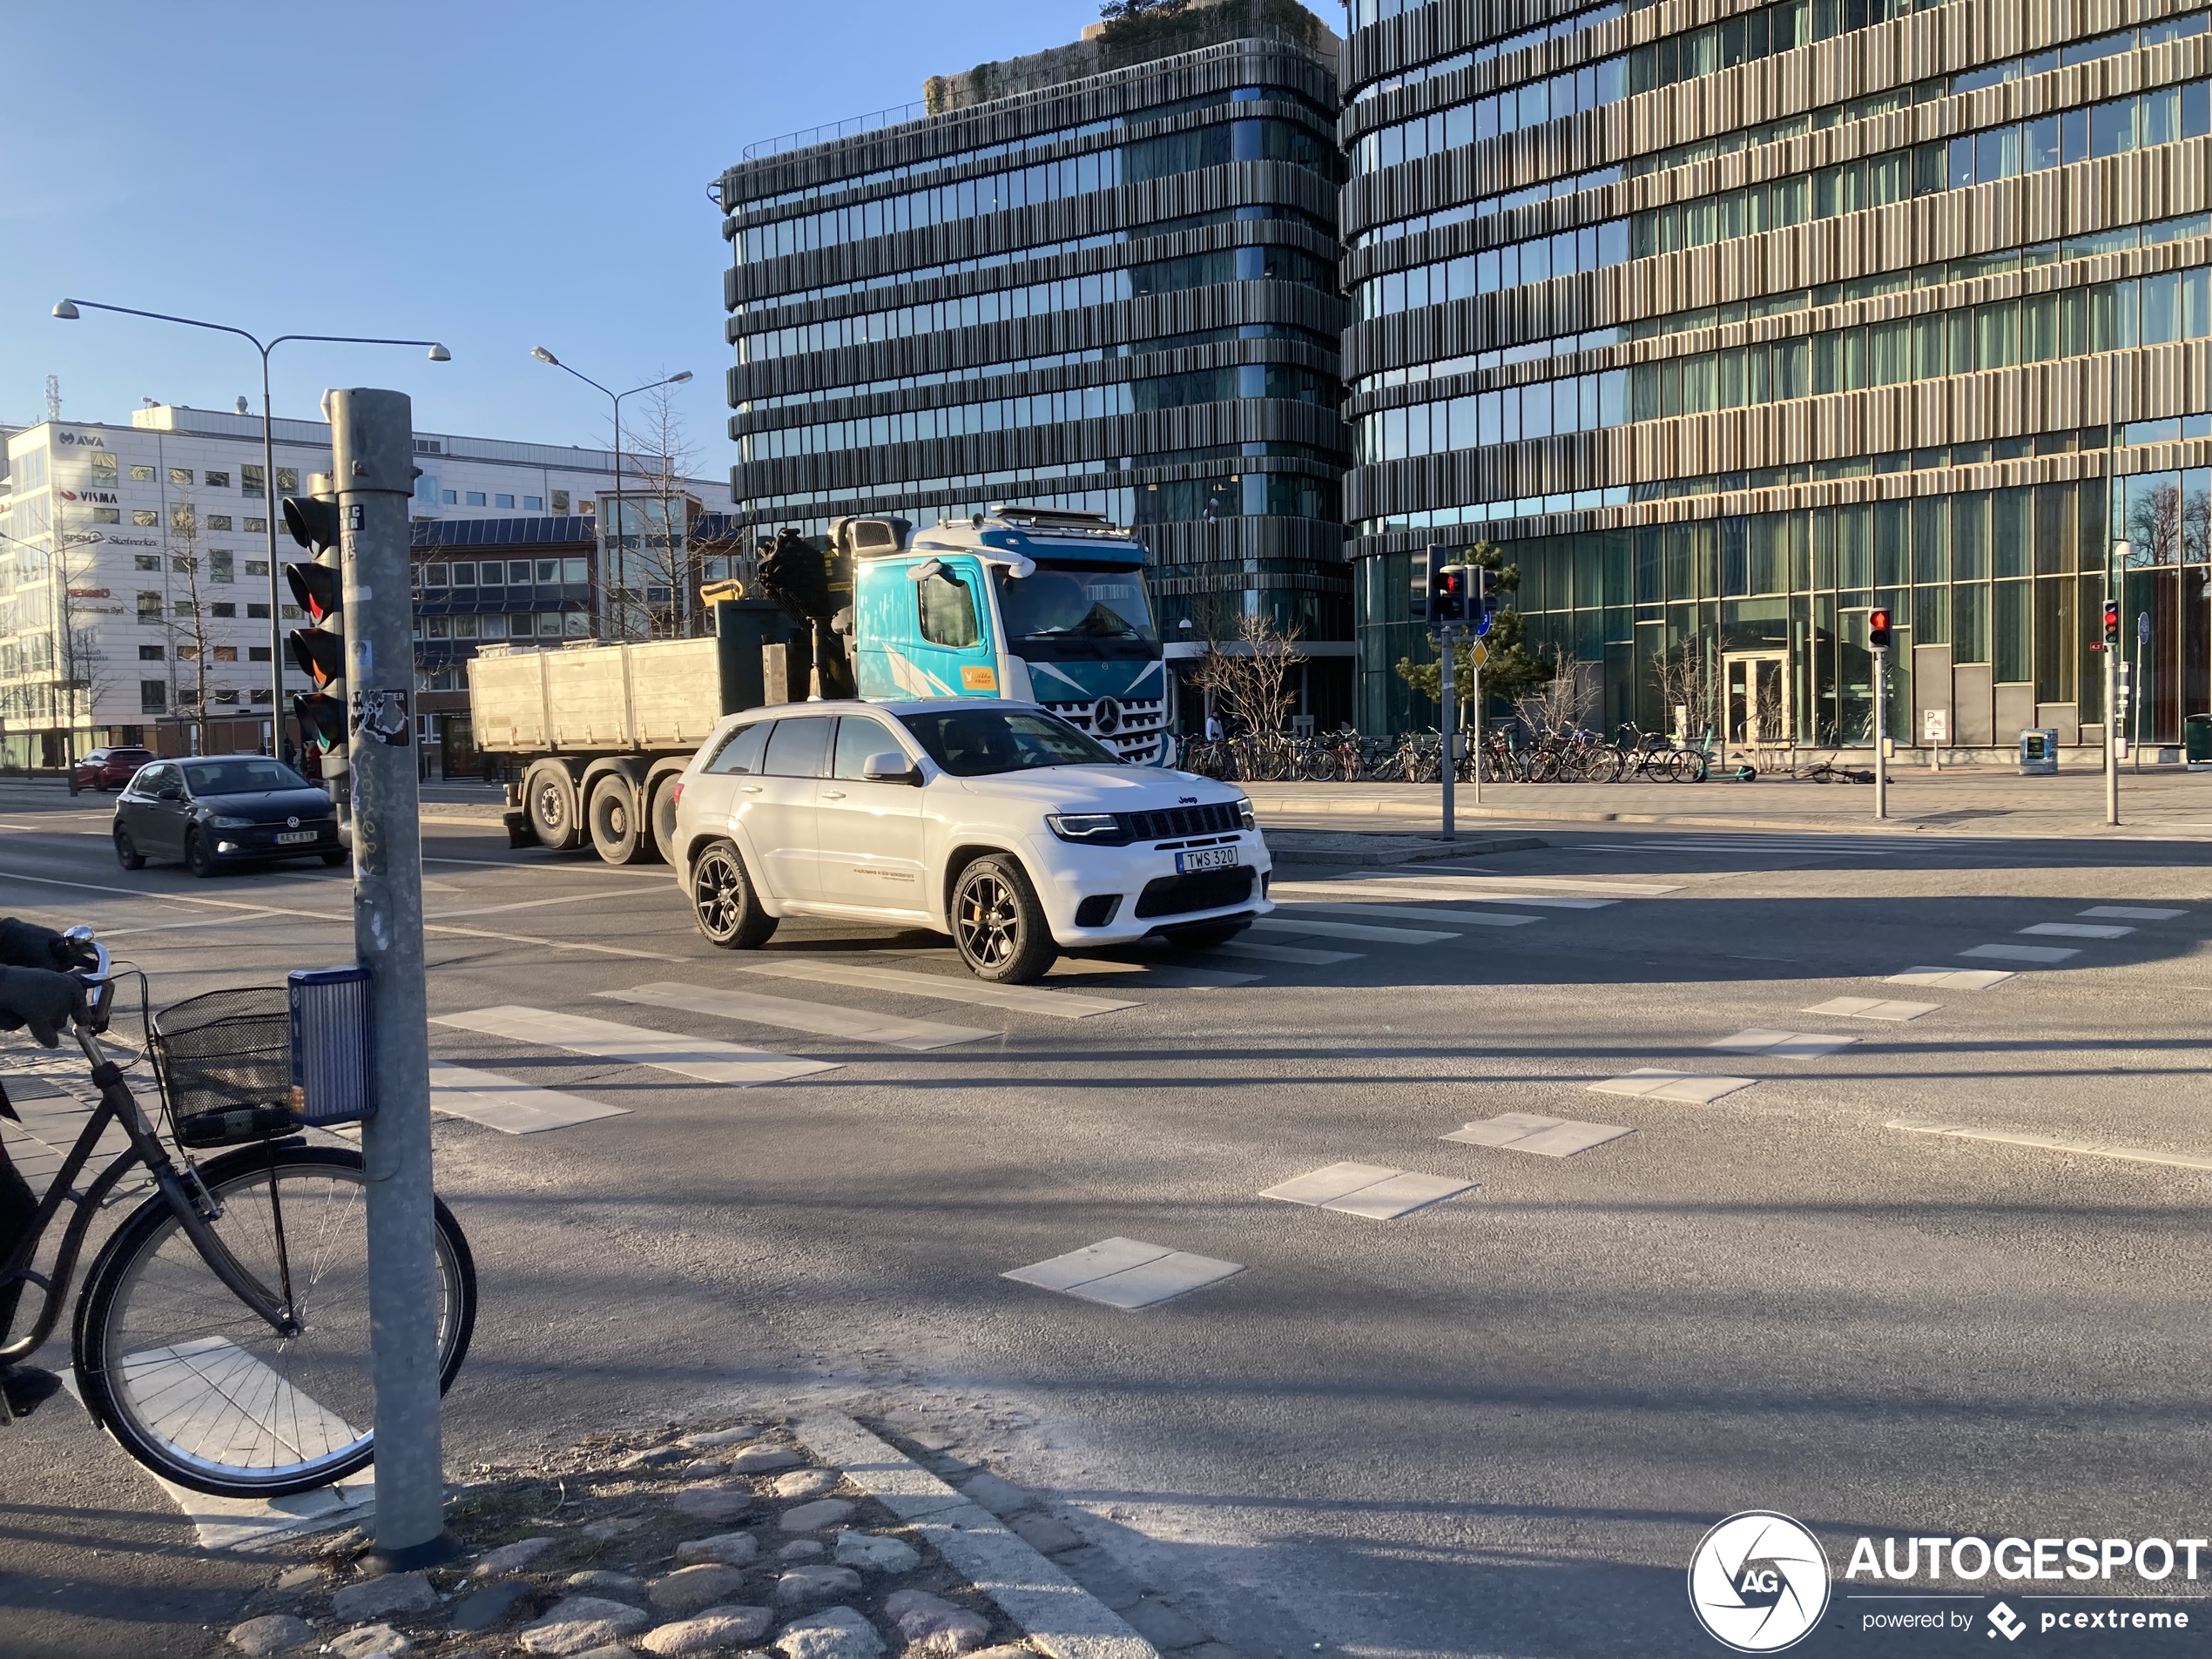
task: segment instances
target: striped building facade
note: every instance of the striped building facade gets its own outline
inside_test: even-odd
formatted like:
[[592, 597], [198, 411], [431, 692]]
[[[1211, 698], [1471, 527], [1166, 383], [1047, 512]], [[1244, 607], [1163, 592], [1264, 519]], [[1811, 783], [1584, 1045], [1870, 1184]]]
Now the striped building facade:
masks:
[[839, 515], [887, 511], [927, 523], [1001, 502], [1096, 510], [1136, 528], [1153, 560], [1149, 582], [1171, 658], [1236, 633], [1238, 612], [1264, 611], [1311, 641], [1301, 711], [1331, 725], [1352, 714], [1352, 625], [1339, 488], [1349, 455], [1338, 357], [1346, 313], [1339, 291], [1336, 42], [1313, 18], [1275, 0], [1238, 0], [1179, 20], [1163, 55], [1116, 64], [1113, 36], [931, 84], [931, 103], [860, 132], [759, 145], [719, 182], [732, 259], [726, 286], [736, 510], [767, 534], [787, 523], [818, 538]]
[[1717, 691], [1710, 715], [1732, 742], [1868, 743], [1873, 728], [1869, 610], [1896, 617], [1887, 729], [1906, 743], [1940, 728], [1952, 745], [2010, 744], [2022, 727], [2054, 726], [2065, 743], [2102, 739], [2101, 605], [2119, 600], [2138, 685], [2142, 738], [2175, 744], [2186, 717], [2212, 710], [2212, 17], [2171, 0], [1787, 0], [1758, 7], [1695, 0], [1567, 10], [1505, 0], [1355, 0], [1344, 70], [1345, 377], [1356, 456], [1344, 493], [1356, 593], [1360, 725], [1387, 732], [1433, 718], [1393, 671], [1431, 652], [1407, 615], [1412, 562], [1427, 543], [1498, 542], [1521, 570], [1531, 641], [1581, 664], [1602, 694], [1590, 722], [1669, 725], [1656, 669], [1689, 643]]

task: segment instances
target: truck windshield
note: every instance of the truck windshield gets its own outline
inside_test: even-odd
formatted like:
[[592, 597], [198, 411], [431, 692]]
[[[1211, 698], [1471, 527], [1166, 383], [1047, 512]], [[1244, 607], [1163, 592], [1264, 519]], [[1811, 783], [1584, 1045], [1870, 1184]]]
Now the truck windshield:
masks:
[[1000, 572], [999, 592], [1009, 649], [1028, 658], [1157, 656], [1157, 641], [1140, 570], [1130, 567], [1040, 565], [1029, 577], [1016, 578]]
[[1039, 711], [996, 709], [986, 705], [900, 715], [899, 718], [942, 769], [954, 776], [974, 777], [1056, 766], [1122, 764], [1119, 758], [1066, 722]]

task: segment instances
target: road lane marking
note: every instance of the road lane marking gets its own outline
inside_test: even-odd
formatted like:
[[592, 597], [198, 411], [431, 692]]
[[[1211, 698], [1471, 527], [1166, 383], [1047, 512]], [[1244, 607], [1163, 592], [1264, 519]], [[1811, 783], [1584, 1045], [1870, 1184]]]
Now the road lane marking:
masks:
[[1453, 932], [1419, 930], [1324, 921], [1302, 921], [1277, 916], [1258, 918], [1251, 925], [1253, 930], [1342, 938], [1382, 943], [1418, 944], [1434, 943], [1462, 936]]
[[1068, 1254], [1003, 1273], [1001, 1277], [1128, 1311], [1147, 1308], [1245, 1271], [1240, 1264], [1117, 1237]]
[[2212, 1157], [2173, 1154], [2112, 1143], [1972, 1128], [1942, 1120], [1900, 1119], [1890, 1121], [1888, 1128], [1912, 1132], [2200, 1170], [2212, 1171]]
[[1453, 892], [1478, 890], [1508, 895], [1519, 890], [1608, 896], [1616, 899], [1655, 897], [1683, 890], [1683, 883], [1642, 882], [1527, 875], [1466, 875], [1414, 873], [1401, 871], [1385, 875], [1356, 874], [1341, 879], [1353, 884], [1370, 881], [1379, 884], [1411, 885]]
[[1977, 990], [1988, 988], [2019, 976], [2014, 971], [1983, 969], [1953, 969], [1937, 967], [1919, 966], [1885, 978], [1884, 982], [1964, 990]]
[[[1296, 898], [1332, 901], [1359, 901], [1367, 898], [1426, 904], [1459, 903], [1509, 904], [1537, 908], [1595, 910], [1622, 902], [1618, 900], [1511, 894], [1492, 894], [1437, 890], [1416, 886], [1348, 880], [1308, 883], [1278, 883], [1270, 888], [1270, 898], [1289, 895]], [[1452, 913], [1454, 920], [1465, 919], [1457, 913]]]
[[2054, 964], [2080, 954], [2080, 951], [2074, 948], [2040, 947], [1987, 944], [1957, 952], [1961, 957], [2018, 961], [2042, 964]]
[[733, 961], [726, 965], [741, 972], [861, 988], [870, 988], [1071, 1019], [1087, 1018], [1143, 1005], [1138, 1002], [1108, 999], [1088, 993], [1038, 990], [1025, 987], [994, 984], [983, 981], [878, 968], [861, 964], [815, 961], [781, 955], [758, 961]]
[[1784, 1058], [1814, 1058], [1824, 1056], [1857, 1042], [1854, 1036], [1802, 1033], [1762, 1028], [1750, 1028], [1707, 1045], [1712, 1049], [1746, 1053], [1756, 1053]]
[[2176, 908], [2115, 906], [2101, 906], [2089, 908], [2078, 913], [2080, 916], [2144, 921], [2168, 921], [2186, 916], [2188, 913], [2185, 908]]
[[1567, 1120], [1526, 1113], [1509, 1113], [1466, 1124], [1462, 1129], [1439, 1137], [1442, 1140], [1565, 1158], [1637, 1132], [1632, 1128]]
[[1364, 954], [1321, 950], [1253, 943], [1237, 940], [1208, 948], [1209, 954], [1236, 955], [1258, 961], [1303, 966], [1326, 966], [1364, 959]]
[[430, 1104], [435, 1112], [462, 1118], [511, 1136], [535, 1133], [630, 1113], [630, 1109], [604, 1104], [583, 1097], [531, 1085], [494, 1073], [434, 1062], [429, 1068]]
[[2017, 930], [2021, 934], [2104, 940], [2121, 938], [2134, 934], [2137, 929], [2128, 926], [2060, 922], [2042, 922]]
[[1801, 1010], [1819, 1015], [1898, 1022], [1912, 1021], [1936, 1010], [1940, 1005], [1903, 1001], [1847, 996], [1835, 998]]
[[561, 1049], [618, 1062], [669, 1071], [703, 1082], [741, 1087], [781, 1082], [839, 1068], [839, 1064], [800, 1058], [710, 1039], [694, 1038], [532, 1008], [505, 1005], [433, 1017], [433, 1023], [541, 1046]]
[[1004, 1035], [1002, 1032], [870, 1013], [838, 1006], [740, 991], [670, 982], [655, 982], [626, 989], [597, 992], [597, 996], [638, 1004], [665, 1007], [853, 1041], [883, 1044], [913, 1051], [924, 1051]]
[[1258, 1196], [1269, 1199], [1388, 1221], [1474, 1189], [1474, 1183], [1352, 1162], [1344, 1162], [1327, 1166], [1264, 1190]]
[[1642, 1068], [1626, 1076], [1588, 1085], [1590, 1092], [1668, 1100], [1691, 1104], [1710, 1104], [1732, 1093], [1753, 1085], [1757, 1080], [1751, 1078], [1694, 1074], [1658, 1068]]
[[[1426, 908], [1336, 901], [1277, 899], [1278, 914], [1285, 909], [1325, 909], [1332, 914], [1408, 919], [1433, 922], [1446, 920], [1456, 926], [1511, 927], [1545, 921], [1545, 917], [1480, 911], [1440, 911], [1433, 907]], [[1273, 891], [1278, 894], [1285, 889], [1278, 887]]]

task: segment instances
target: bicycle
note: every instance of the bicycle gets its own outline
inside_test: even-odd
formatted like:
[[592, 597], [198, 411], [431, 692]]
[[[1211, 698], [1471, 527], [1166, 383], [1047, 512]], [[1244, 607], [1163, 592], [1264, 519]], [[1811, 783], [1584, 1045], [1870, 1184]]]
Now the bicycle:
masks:
[[[68, 934], [95, 955], [72, 1026], [99, 1100], [36, 1209], [29, 1235], [0, 1266], [0, 1288], [20, 1282], [43, 1293], [29, 1332], [0, 1345], [0, 1366], [28, 1359], [57, 1328], [90, 1227], [134, 1170], [155, 1187], [97, 1253], [74, 1309], [71, 1352], [82, 1402], [95, 1421], [153, 1474], [192, 1490], [229, 1497], [268, 1499], [332, 1484], [367, 1466], [374, 1454], [364, 1157], [349, 1146], [308, 1146], [292, 1107], [289, 1022], [283, 990], [212, 992], [150, 1016], [140, 977], [142, 1028], [177, 1160], [104, 1045], [118, 982], [108, 950], [81, 926]], [[476, 1274], [466, 1239], [443, 1201], [435, 1201], [440, 1390], [448, 1389], [468, 1352], [476, 1312]], [[104, 1134], [119, 1125], [130, 1145], [80, 1190], [77, 1186]], [[47, 1231], [73, 1204], [49, 1274], [32, 1270]], [[232, 1146], [201, 1166], [189, 1152]]]
[[1824, 784], [1832, 783], [1871, 785], [1875, 780], [1874, 772], [1870, 769], [1838, 765], [1830, 761], [1824, 760], [1798, 771], [1795, 775], [1798, 779]]

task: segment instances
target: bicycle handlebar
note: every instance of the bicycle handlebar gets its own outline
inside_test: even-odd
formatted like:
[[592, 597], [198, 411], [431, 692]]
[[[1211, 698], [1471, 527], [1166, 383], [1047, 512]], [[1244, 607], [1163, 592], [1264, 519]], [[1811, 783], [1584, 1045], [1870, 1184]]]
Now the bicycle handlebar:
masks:
[[85, 988], [83, 1011], [77, 1022], [84, 1032], [97, 1034], [106, 1030], [111, 1016], [115, 989], [111, 960], [108, 948], [98, 942], [89, 925], [79, 924], [66, 930], [62, 936], [75, 944], [89, 948], [96, 957], [93, 968], [74, 970], [72, 974]]

